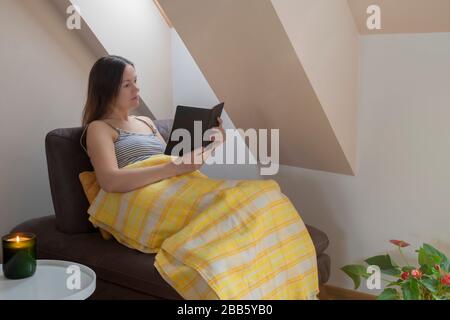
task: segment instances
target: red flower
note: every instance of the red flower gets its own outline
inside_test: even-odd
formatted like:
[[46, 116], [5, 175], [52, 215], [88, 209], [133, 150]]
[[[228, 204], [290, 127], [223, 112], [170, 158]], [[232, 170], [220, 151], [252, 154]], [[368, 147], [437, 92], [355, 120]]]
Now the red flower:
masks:
[[409, 273], [408, 272], [404, 272], [401, 274], [401, 278], [404, 280], [407, 280], [409, 277]]
[[409, 246], [410, 244], [402, 240], [390, 240], [390, 244], [391, 243], [397, 246], [402, 248], [405, 247]]
[[415, 269], [411, 271], [411, 274], [414, 278], [419, 279], [422, 277], [422, 272], [420, 270], [416, 269]]
[[441, 283], [445, 285], [450, 286], [450, 275], [448, 274], [444, 276], [441, 279]]

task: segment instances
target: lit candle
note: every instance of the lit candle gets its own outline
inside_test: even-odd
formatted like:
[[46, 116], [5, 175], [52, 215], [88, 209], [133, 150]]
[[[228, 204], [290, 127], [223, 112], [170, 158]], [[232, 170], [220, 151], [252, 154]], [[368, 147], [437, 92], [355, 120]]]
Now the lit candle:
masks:
[[20, 279], [32, 276], [36, 270], [36, 238], [34, 234], [30, 233], [14, 233], [2, 237], [3, 261], [2, 268], [3, 266], [3, 273], [6, 278], [13, 279]]

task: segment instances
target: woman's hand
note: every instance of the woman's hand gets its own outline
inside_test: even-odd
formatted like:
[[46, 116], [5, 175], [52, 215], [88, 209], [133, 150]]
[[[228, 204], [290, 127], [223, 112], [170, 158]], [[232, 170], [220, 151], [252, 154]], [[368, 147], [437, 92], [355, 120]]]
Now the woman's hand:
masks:
[[206, 148], [200, 147], [188, 153], [183, 154], [183, 156], [175, 158], [171, 163], [173, 169], [176, 175], [192, 172], [198, 170], [202, 167], [206, 160], [211, 155], [210, 151], [205, 151]]
[[222, 119], [218, 118], [219, 126], [210, 129], [212, 143], [205, 147], [201, 147], [174, 159], [171, 163], [172, 169], [175, 173], [175, 175], [183, 174], [195, 171], [200, 169], [208, 158], [212, 155], [212, 151], [219, 146], [226, 140], [226, 136], [224, 128], [222, 126]]

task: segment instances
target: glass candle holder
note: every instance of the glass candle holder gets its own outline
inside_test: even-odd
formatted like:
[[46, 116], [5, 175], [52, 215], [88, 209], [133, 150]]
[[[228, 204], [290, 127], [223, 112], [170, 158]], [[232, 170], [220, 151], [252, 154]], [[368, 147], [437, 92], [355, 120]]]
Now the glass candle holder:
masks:
[[2, 263], [3, 273], [6, 278], [13, 279], [20, 279], [32, 276], [36, 270], [36, 236], [31, 233], [12, 233], [2, 237], [3, 262]]

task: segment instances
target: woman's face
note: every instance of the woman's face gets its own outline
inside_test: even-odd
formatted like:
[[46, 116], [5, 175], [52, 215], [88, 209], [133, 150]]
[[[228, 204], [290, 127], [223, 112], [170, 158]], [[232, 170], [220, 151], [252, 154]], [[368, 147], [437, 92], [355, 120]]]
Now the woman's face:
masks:
[[134, 67], [128, 64], [124, 70], [122, 82], [120, 86], [119, 92], [116, 101], [115, 106], [122, 109], [126, 109], [131, 110], [139, 107], [140, 102], [139, 97], [139, 87], [137, 84], [137, 76]]

